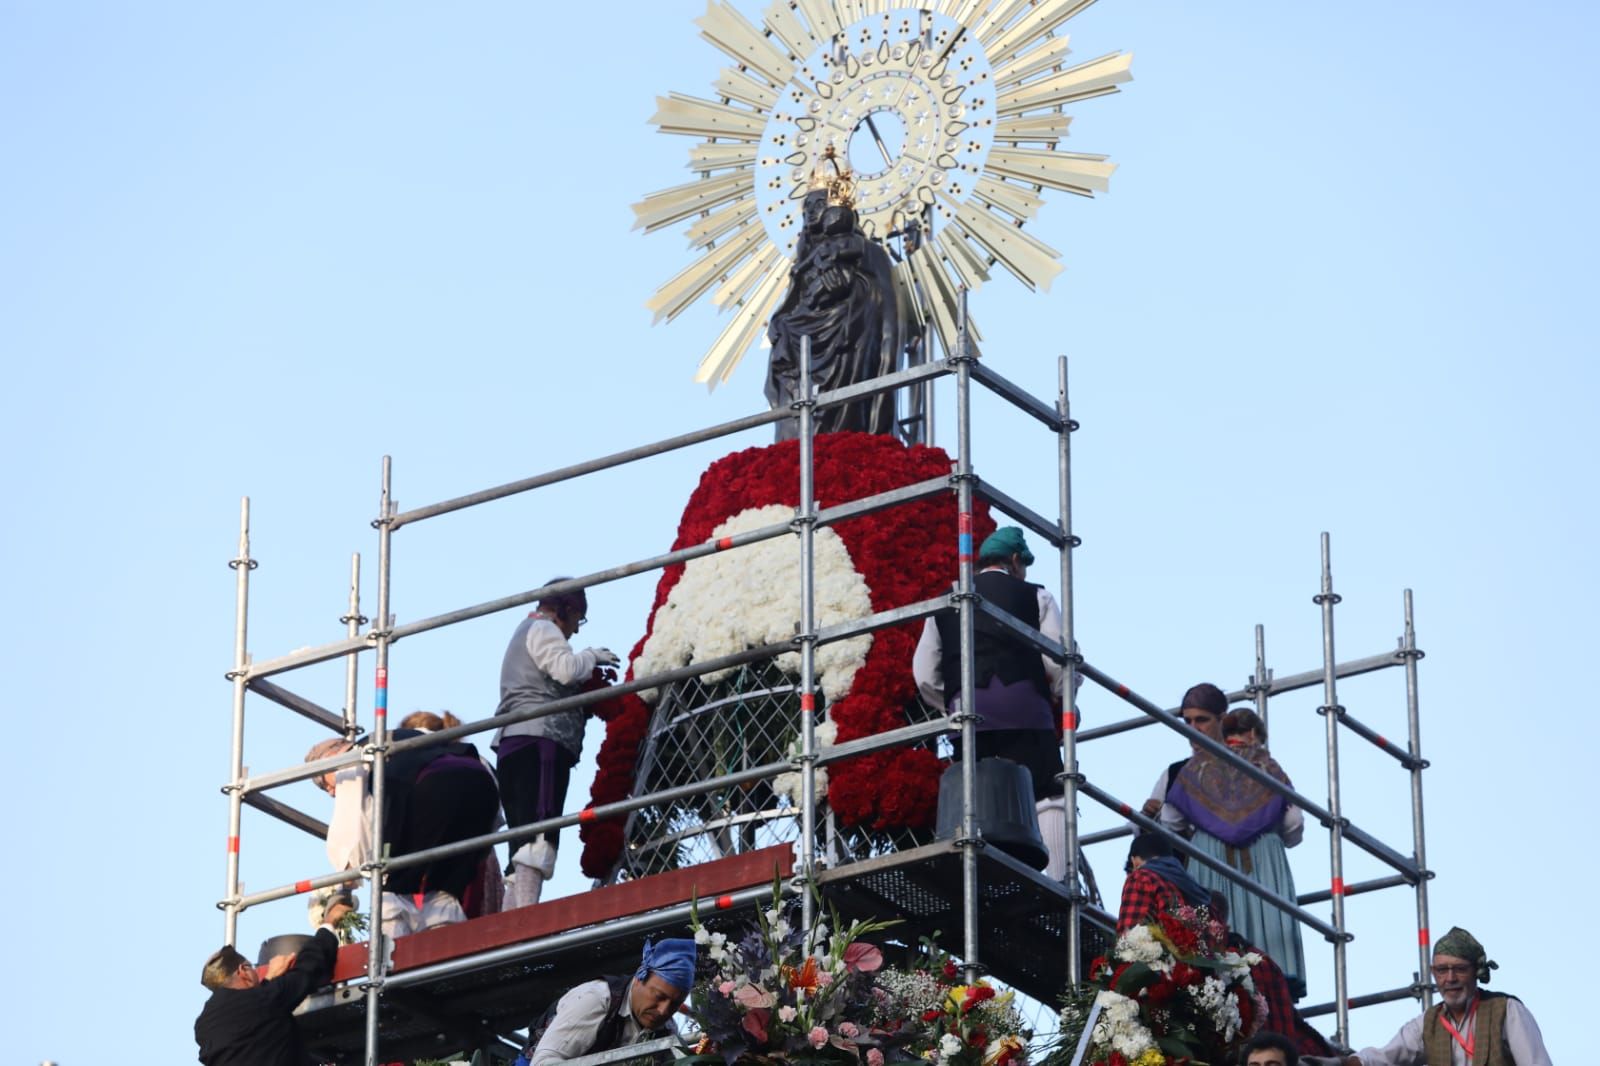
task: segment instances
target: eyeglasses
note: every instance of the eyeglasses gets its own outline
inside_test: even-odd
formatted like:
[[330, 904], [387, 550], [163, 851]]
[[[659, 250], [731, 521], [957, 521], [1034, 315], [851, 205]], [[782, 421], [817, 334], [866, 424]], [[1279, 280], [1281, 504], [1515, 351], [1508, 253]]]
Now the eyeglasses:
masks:
[[1433, 965], [1430, 970], [1435, 978], [1448, 978], [1452, 976], [1468, 977], [1474, 974], [1477, 968], [1471, 964], [1452, 964], [1448, 965]]

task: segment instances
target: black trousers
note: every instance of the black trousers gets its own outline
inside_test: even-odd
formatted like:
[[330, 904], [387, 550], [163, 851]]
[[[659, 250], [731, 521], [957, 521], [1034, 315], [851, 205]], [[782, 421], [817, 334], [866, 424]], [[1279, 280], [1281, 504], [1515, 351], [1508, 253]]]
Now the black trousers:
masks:
[[[395, 833], [387, 834], [393, 843], [392, 856], [396, 857], [492, 832], [500, 800], [494, 777], [485, 766], [442, 769], [422, 775], [413, 786], [405, 817]], [[477, 876], [478, 868], [489, 847], [389, 873], [385, 888], [400, 895], [442, 890], [460, 900], [468, 884]]]
[[[514, 828], [557, 816], [563, 812], [571, 772], [578, 758], [561, 745], [547, 738], [536, 738], [534, 743], [528, 744], [498, 758], [497, 765], [503, 807], [508, 826]], [[510, 853], [514, 854], [524, 844], [541, 839], [556, 844], [556, 834], [547, 832], [510, 845]], [[505, 873], [513, 873], [509, 861]]]

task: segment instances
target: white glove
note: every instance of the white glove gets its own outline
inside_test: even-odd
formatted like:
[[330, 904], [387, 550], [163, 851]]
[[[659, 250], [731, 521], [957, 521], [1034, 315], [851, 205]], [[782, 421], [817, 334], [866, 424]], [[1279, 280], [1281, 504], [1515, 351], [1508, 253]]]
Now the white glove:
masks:
[[620, 663], [620, 658], [613, 652], [609, 648], [592, 648], [588, 650], [594, 655], [597, 666], [618, 666]]

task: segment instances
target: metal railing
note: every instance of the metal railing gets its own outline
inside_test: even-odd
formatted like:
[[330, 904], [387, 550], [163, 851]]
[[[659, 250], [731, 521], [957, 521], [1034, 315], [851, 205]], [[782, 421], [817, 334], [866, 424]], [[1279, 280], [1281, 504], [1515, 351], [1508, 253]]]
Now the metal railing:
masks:
[[[585, 928], [389, 976], [384, 973], [382, 879], [385, 873], [555, 830], [798, 770], [802, 783], [797, 884], [816, 870], [816, 767], [960, 730], [966, 752], [976, 751], [974, 646], [979, 611], [1021, 640], [1141, 711], [1136, 718], [1080, 731], [1076, 708], [1066, 708], [1062, 741], [1066, 872], [1069, 901], [1067, 974], [1074, 984], [1081, 979], [1079, 928], [1084, 917], [1098, 914], [1079, 890], [1079, 847], [1126, 835], [1126, 828], [1079, 836], [1077, 804], [1080, 793], [1149, 831], [1165, 830], [1086, 779], [1079, 766], [1078, 744], [1150, 725], [1161, 724], [1303, 809], [1330, 830], [1331, 891], [1285, 899], [1179, 838], [1178, 850], [1320, 933], [1333, 945], [1339, 1042], [1348, 1036], [1348, 1009], [1366, 1000], [1348, 996], [1343, 898], [1352, 893], [1409, 884], [1416, 894], [1421, 966], [1410, 992], [1427, 1001], [1427, 867], [1424, 860], [1420, 738], [1411, 593], [1405, 593], [1405, 629], [1398, 652], [1341, 663], [1334, 658], [1332, 579], [1327, 536], [1323, 536], [1323, 667], [1276, 680], [1266, 666], [1263, 629], [1257, 625], [1255, 674], [1229, 701], [1252, 700], [1265, 719], [1269, 697], [1323, 684], [1330, 799], [1324, 808], [1188, 726], [1173, 712], [1146, 699], [1078, 655], [1073, 604], [1071, 435], [1078, 427], [1070, 414], [1067, 361], [1058, 359], [1058, 394], [1052, 407], [980, 363], [966, 343], [950, 358], [816, 395], [809, 382], [810, 344], [801, 346], [801, 395], [791, 410], [767, 411], [401, 513], [392, 502], [392, 462], [384, 456], [378, 519], [377, 610], [364, 636], [359, 594], [360, 557], [353, 557], [344, 639], [254, 664], [247, 649], [250, 501], [242, 501], [236, 580], [233, 723], [225, 897], [220, 901], [228, 943], [236, 940], [238, 916], [246, 909], [359, 877], [368, 881], [371, 937], [366, 978], [366, 1062], [379, 1062], [379, 1004], [384, 988], [398, 988], [583, 941], [603, 932]], [[385, 767], [390, 756], [799, 650], [802, 742], [798, 756], [573, 812], [399, 857], [384, 856], [382, 803]], [[442, 627], [785, 536], [795, 536], [801, 560], [800, 625], [794, 639], [688, 664], [592, 692], [398, 741], [391, 739], [387, 721], [389, 654], [394, 642]], [[396, 531], [422, 521], [798, 416], [800, 501], [793, 519], [399, 625], [390, 613], [392, 538]], [[960, 636], [960, 709], [957, 713], [855, 741], [818, 747], [814, 731], [816, 647], [948, 612], [957, 614]], [[955, 495], [959, 548], [955, 592], [826, 627], [815, 618], [813, 552], [816, 528], [946, 493]], [[816, 506], [812, 441], [816, 411], [892, 390], [925, 387], [940, 376], [954, 376], [957, 444], [952, 474], [824, 508]], [[326, 832], [321, 821], [265, 794], [284, 785], [354, 765], [364, 766], [372, 784], [371, 860], [358, 871], [322, 873], [247, 895], [240, 890], [240, 820], [245, 804], [310, 833]], [[975, 588], [974, 504], [981, 498], [1060, 550], [1061, 641], [1055, 641], [984, 601]], [[977, 476], [972, 467], [971, 393], [976, 383], [1046, 427], [1057, 438], [1058, 504], [1054, 521]], [[357, 736], [357, 660], [369, 650], [375, 655], [373, 725], [363, 745], [350, 752], [247, 778], [242, 750], [246, 693], [252, 692], [348, 739]], [[1414, 856], [1407, 858], [1347, 821], [1339, 803], [1338, 728], [1340, 724], [1400, 762], [1411, 777]], [[1336, 701], [1337, 680], [1397, 666], [1406, 670], [1408, 743], [1403, 749], [1353, 718]], [[965, 759], [961, 776], [962, 815], [956, 842], [962, 853], [963, 960], [973, 978], [981, 971], [978, 914], [980, 828], [976, 806], [976, 760]], [[267, 678], [342, 657], [347, 665], [344, 705], [339, 715]], [[1395, 869], [1397, 876], [1346, 887], [1341, 874], [1346, 841]], [[1332, 903], [1332, 921], [1323, 921], [1304, 907], [1326, 900]], [[804, 922], [813, 921], [811, 894], [801, 892]], [[663, 912], [639, 917], [641, 929], [662, 919]], [[627, 927], [626, 921], [607, 923], [605, 936]]]

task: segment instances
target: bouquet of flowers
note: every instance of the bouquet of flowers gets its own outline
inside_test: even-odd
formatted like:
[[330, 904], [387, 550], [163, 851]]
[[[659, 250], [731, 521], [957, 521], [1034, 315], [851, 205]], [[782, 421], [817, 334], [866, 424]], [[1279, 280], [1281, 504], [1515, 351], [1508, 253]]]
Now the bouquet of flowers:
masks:
[[[696, 1055], [730, 1064], [737, 1060], [854, 1063], [859, 1061], [861, 1042], [867, 1040], [880, 997], [875, 994], [876, 975], [884, 963], [880, 948], [859, 939], [898, 923], [894, 921], [856, 921], [841, 930], [835, 913], [830, 924], [819, 922], [809, 931], [798, 928], [798, 899], [782, 899], [781, 886], [775, 882], [771, 906], [758, 912], [756, 926], [739, 939], [706, 929], [693, 909], [691, 919], [696, 942], [703, 946], [713, 972], [693, 987], [685, 1010], [703, 1033]], [[869, 1066], [882, 1066], [882, 1053], [875, 1047], [868, 1053]]]
[[910, 970], [888, 970], [879, 975], [879, 1013], [874, 1019], [875, 1028], [893, 1036], [906, 1053], [935, 1066], [1026, 1066], [1028, 1041], [1032, 1036], [1014, 1005], [1011, 991], [1000, 991], [986, 981], [963, 982], [956, 962], [928, 939], [923, 938], [926, 964]]
[[1057, 1044], [1042, 1066], [1069, 1066], [1094, 1005], [1099, 1007], [1085, 1060], [1091, 1066], [1156, 1066], [1192, 1062], [1218, 1062], [1257, 1030], [1267, 1006], [1255, 989], [1248, 970], [1260, 957], [1223, 950], [1226, 929], [1203, 909], [1184, 907], [1127, 931], [1118, 938], [1109, 956], [1097, 957], [1090, 966], [1089, 986], [1069, 996], [1061, 1013]]

